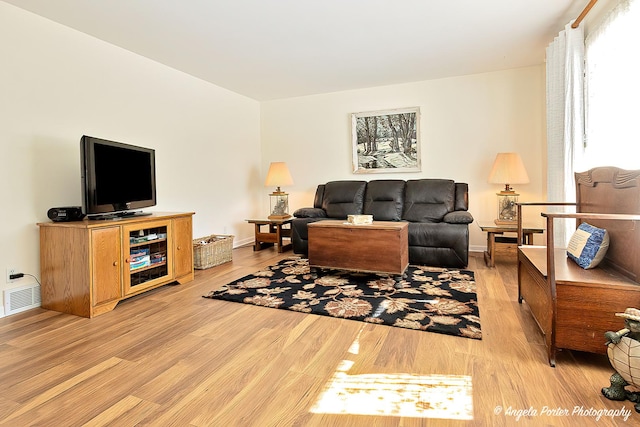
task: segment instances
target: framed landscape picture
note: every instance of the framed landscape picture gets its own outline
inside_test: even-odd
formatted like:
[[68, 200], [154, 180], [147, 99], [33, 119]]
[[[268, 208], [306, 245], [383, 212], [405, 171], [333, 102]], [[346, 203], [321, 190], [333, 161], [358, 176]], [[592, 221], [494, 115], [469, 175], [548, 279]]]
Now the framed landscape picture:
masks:
[[353, 173], [359, 173], [421, 172], [420, 141], [420, 116], [419, 107], [357, 113], [352, 113]]

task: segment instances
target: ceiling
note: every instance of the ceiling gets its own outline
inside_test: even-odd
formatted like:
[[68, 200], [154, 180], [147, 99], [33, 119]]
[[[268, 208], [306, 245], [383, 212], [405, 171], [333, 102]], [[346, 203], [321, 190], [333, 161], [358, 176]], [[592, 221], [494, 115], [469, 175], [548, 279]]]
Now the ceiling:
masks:
[[543, 62], [546, 47], [571, 19], [575, 19], [589, 1], [582, 0], [223, 0], [3, 0], [9, 3], [242, 95], [261, 101], [457, 76], [535, 65]]

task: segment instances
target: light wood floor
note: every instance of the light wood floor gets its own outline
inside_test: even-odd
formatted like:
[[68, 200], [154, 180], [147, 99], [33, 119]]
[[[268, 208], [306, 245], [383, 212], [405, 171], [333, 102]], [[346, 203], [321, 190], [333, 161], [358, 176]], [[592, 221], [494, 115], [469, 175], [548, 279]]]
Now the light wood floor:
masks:
[[[605, 357], [561, 352], [555, 369], [548, 366], [541, 339], [524, 305], [518, 305], [514, 262], [507, 257], [500, 258], [495, 269], [486, 268], [480, 255], [471, 257], [469, 269], [475, 271], [483, 335], [482, 341], [200, 298], [207, 292], [291, 254], [268, 249], [254, 253], [250, 247], [235, 249], [233, 262], [196, 273], [196, 280], [186, 285], [167, 286], [119, 304], [114, 311], [90, 320], [36, 308], [0, 320], [0, 424], [15, 426], [143, 425], [164, 426], [380, 426], [465, 425], [483, 426], [518, 425], [631, 425], [640, 419], [629, 402], [610, 402], [599, 393], [613, 371]], [[472, 420], [403, 417], [400, 407], [394, 416], [315, 413], [311, 411], [332, 379], [354, 379], [366, 373], [371, 378], [436, 378], [446, 384], [460, 378], [470, 378]], [[624, 409], [632, 411], [627, 423], [620, 417], [570, 415], [576, 407], [595, 411]], [[504, 415], [508, 409], [537, 411], [537, 416]], [[569, 412], [569, 416], [550, 416], [542, 413], [546, 408]], [[384, 406], [390, 396], [364, 408], [372, 412]], [[465, 411], [453, 402], [450, 409]]]

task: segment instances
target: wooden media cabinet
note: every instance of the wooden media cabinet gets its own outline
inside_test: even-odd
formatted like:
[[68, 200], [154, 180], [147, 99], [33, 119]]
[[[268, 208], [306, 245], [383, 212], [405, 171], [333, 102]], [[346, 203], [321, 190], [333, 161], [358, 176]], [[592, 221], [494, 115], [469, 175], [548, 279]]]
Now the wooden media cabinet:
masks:
[[192, 213], [154, 213], [148, 216], [130, 217], [114, 220], [92, 220], [39, 223], [40, 232], [41, 298], [43, 308], [90, 318], [114, 309], [119, 301], [172, 282], [185, 283], [194, 279], [192, 228]]

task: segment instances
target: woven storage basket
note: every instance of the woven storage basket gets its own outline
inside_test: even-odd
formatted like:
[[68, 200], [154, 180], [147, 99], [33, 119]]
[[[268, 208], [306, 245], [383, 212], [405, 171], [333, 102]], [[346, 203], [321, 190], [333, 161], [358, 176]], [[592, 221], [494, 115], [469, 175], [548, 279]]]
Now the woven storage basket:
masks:
[[194, 256], [194, 269], [205, 269], [228, 262], [232, 260], [233, 235], [213, 235], [193, 240]]

